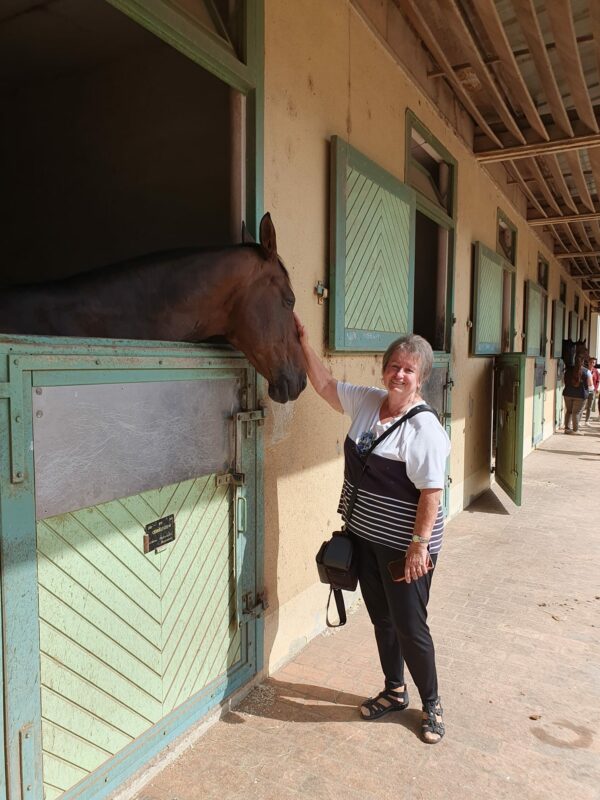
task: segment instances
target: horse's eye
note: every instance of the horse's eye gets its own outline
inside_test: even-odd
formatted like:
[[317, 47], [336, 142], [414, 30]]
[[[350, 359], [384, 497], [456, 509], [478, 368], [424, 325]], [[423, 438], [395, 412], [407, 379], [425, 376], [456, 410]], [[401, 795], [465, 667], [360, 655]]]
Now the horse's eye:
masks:
[[284, 302], [289, 308], [293, 309], [295, 305], [295, 298], [293, 297], [287, 297], [289, 298], [285, 298]]

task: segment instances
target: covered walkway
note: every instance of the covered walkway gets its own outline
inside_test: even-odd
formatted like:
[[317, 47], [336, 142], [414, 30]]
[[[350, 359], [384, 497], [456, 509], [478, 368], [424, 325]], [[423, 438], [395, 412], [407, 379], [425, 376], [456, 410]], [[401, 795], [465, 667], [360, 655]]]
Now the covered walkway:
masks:
[[374, 643], [364, 607], [350, 617], [346, 629], [317, 637], [293, 661], [252, 692], [236, 710], [228, 714], [141, 789], [129, 793], [138, 800], [300, 800], [353, 800], [475, 798], [546, 800], [597, 800], [600, 783], [600, 584], [598, 580], [600, 559], [600, 424], [595, 420], [582, 436], [554, 435], [525, 460], [524, 507], [515, 508], [499, 490], [490, 491], [449, 523], [445, 548], [434, 581], [430, 620], [437, 648], [447, 736], [439, 746], [426, 746], [418, 740], [419, 703], [411, 683], [411, 708], [372, 724], [361, 722], [356, 707], [362, 698], [381, 689]]

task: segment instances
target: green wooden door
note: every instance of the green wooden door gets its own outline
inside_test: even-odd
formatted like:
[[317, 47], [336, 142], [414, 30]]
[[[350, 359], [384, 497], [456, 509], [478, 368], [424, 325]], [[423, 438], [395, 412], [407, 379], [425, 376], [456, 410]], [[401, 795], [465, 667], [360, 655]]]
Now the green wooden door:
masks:
[[[210, 475], [39, 521], [37, 526], [40, 630], [43, 774], [46, 799], [52, 800], [83, 779], [183, 703], [225, 674], [241, 660], [241, 637], [237, 617], [236, 569], [231, 490], [216, 486], [215, 475]], [[177, 539], [157, 552], [143, 553], [142, 543], [146, 524], [173, 514]]]
[[546, 390], [545, 384], [546, 368], [544, 357], [536, 357], [534, 369], [533, 404], [532, 439], [532, 444], [535, 445], [541, 441], [543, 437], [545, 392]]
[[[262, 649], [260, 515], [258, 504], [262, 432], [254, 371], [240, 355], [210, 347], [148, 343], [108, 343], [4, 341], [0, 338], [0, 542], [2, 550], [4, 705], [11, 796], [97, 800], [106, 796], [208, 711], [252, 678], [260, 667]], [[148, 526], [170, 518], [176, 537], [146, 553]]]
[[564, 362], [559, 357], [556, 361], [555, 394], [554, 415], [554, 430], [556, 431], [560, 428], [562, 428], [563, 423], [564, 405], [563, 401], [564, 373], [565, 369]]
[[526, 355], [511, 353], [498, 356], [495, 363], [496, 399], [495, 419], [496, 423], [496, 453], [495, 472], [497, 482], [517, 505], [521, 505], [522, 487], [524, 411], [524, 398]]

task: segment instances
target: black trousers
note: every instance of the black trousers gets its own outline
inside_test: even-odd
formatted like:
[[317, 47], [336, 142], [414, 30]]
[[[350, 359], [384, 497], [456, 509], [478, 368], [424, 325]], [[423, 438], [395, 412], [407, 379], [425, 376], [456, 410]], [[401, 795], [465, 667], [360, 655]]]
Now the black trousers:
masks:
[[[359, 581], [366, 607], [374, 627], [379, 656], [387, 688], [396, 688], [404, 684], [404, 665], [406, 664], [423, 702], [437, 698], [438, 689], [434, 647], [427, 622], [427, 608], [433, 571], [429, 572], [416, 581], [396, 583], [392, 581], [387, 564], [402, 557], [402, 552], [366, 540], [353, 534], [353, 541], [357, 552]], [[433, 563], [437, 562], [437, 553], [432, 556]]]

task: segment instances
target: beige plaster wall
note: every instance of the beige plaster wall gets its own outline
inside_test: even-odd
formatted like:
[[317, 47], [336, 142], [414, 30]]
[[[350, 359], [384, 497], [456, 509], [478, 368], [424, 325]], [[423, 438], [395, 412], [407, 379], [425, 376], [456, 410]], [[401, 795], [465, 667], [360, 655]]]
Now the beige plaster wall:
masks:
[[[495, 250], [497, 210], [500, 206], [518, 227], [516, 349], [520, 350], [523, 312], [523, 283], [527, 277], [536, 278], [538, 250], [551, 260], [551, 252], [524, 221], [525, 203], [515, 186], [507, 186], [502, 168], [484, 172], [435, 106], [423, 95], [350, 2], [343, 0], [266, 0], [265, 137], [265, 208], [271, 212], [277, 231], [279, 250], [290, 272], [297, 299], [297, 310], [315, 347], [337, 378], [371, 385], [380, 383], [380, 356], [334, 356], [326, 353], [327, 303], [319, 306], [312, 288], [318, 279], [328, 283], [329, 187], [329, 138], [337, 134], [397, 177], [403, 180], [405, 113], [409, 107], [458, 160], [458, 205], [452, 362], [455, 382], [452, 401], [451, 514], [456, 513], [490, 485], [490, 451], [492, 359], [469, 357], [469, 322], [471, 315], [471, 243], [478, 239]], [[316, 583], [315, 550], [339, 523], [336, 508], [342, 477], [342, 448], [348, 420], [329, 409], [309, 387], [293, 405], [270, 405], [266, 436], [265, 492], [266, 504], [265, 531], [266, 585], [271, 607], [266, 618], [266, 663], [271, 669], [286, 660], [323, 626], [326, 588]], [[528, 359], [525, 449], [531, 448], [531, 398], [533, 382], [533, 359]], [[558, 262], [551, 264], [551, 296], [558, 296]], [[545, 437], [552, 431], [552, 392], [548, 392]]]

